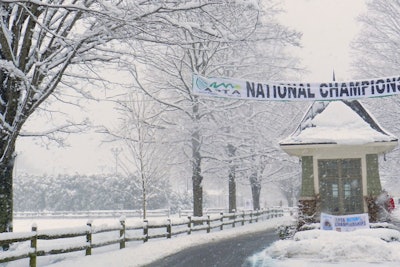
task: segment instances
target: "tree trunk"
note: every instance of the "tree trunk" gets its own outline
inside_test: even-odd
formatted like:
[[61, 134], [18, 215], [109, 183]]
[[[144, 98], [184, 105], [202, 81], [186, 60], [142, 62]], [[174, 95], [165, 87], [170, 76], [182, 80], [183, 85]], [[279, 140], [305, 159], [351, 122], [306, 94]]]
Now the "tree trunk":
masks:
[[[21, 83], [18, 79], [9, 74], [0, 67], [0, 97], [1, 101], [0, 108], [1, 121], [0, 142], [0, 233], [13, 231], [13, 172], [15, 156], [15, 143], [21, 128], [27, 117], [23, 112], [19, 106], [18, 100], [21, 96]], [[4, 60], [7, 61], [7, 59], [2, 53], [0, 48], [0, 60]]]
[[[193, 184], [193, 216], [199, 217], [203, 216], [203, 194], [202, 181], [203, 177], [201, 176], [200, 172], [195, 172], [197, 173], [194, 173], [192, 178]], [[200, 222], [195, 222], [194, 225], [203, 224]]]
[[143, 219], [146, 219], [147, 217], [147, 195], [146, 188], [147, 188], [145, 183], [145, 179], [142, 173], [142, 203], [143, 215]]
[[236, 203], [236, 188], [235, 173], [235, 169], [231, 167], [230, 169], [229, 176], [229, 212], [231, 213], [237, 210]]
[[[231, 159], [230, 161], [229, 172], [228, 179], [228, 183], [229, 203], [229, 212], [231, 213], [237, 210], [236, 201], [236, 179], [235, 181], [236, 175], [235, 171], [237, 166], [233, 165], [233, 163]], [[228, 156], [232, 159], [235, 155], [236, 149], [232, 144], [228, 144], [227, 151], [228, 149]]]
[[259, 186], [252, 185], [252, 192], [253, 206], [253, 210], [260, 210], [260, 195], [261, 187]]
[[[7, 162], [2, 162], [0, 165], [0, 233], [7, 232], [13, 232], [13, 174], [14, 158], [13, 158]], [[2, 246], [3, 250], [8, 250], [9, 246], [10, 245], [6, 244]]]
[[2, 164], [0, 164], [0, 232], [12, 232], [13, 228], [12, 226], [13, 204], [13, 179], [12, 175], [14, 162], [15, 161], [11, 160], [10, 161]]
[[251, 189], [252, 193], [253, 207], [254, 210], [260, 210], [260, 200], [261, 184], [258, 178], [258, 177], [257, 173], [253, 173], [250, 177]]
[[199, 120], [200, 120], [199, 113], [199, 103], [195, 102], [193, 106], [194, 129], [192, 133], [191, 139], [192, 145], [192, 174], [193, 196], [193, 216], [203, 216], [203, 193], [202, 182], [203, 178], [201, 174], [201, 160], [202, 160], [200, 151], [201, 147]]
[[192, 157], [193, 165], [192, 181], [193, 189], [193, 215], [196, 216], [203, 216], [203, 195], [202, 182], [203, 178], [201, 174], [201, 156], [199, 151], [200, 149], [199, 136], [199, 132], [197, 131], [193, 134], [192, 138], [192, 142], [193, 158]]
[[196, 216], [203, 216], [203, 196], [202, 181], [203, 177], [198, 173], [193, 175], [193, 215]]

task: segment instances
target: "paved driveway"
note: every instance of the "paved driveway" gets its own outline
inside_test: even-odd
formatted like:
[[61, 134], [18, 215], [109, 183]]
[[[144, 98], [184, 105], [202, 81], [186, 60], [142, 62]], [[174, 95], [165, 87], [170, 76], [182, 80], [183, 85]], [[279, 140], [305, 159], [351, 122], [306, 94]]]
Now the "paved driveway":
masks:
[[145, 266], [150, 267], [227, 267], [242, 267], [249, 256], [261, 251], [275, 241], [278, 240], [278, 236], [275, 231], [271, 229], [263, 232], [254, 233], [207, 244], [189, 248], [148, 265]]

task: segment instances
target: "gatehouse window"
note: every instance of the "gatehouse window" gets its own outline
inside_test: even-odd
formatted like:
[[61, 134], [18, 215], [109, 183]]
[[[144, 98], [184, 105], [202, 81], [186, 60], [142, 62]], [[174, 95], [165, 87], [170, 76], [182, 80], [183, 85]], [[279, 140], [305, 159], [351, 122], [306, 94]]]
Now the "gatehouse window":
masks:
[[343, 215], [344, 214], [348, 214], [363, 213], [362, 175], [361, 170], [361, 158], [356, 159], [330, 159], [318, 160], [319, 184], [319, 188], [321, 203], [321, 211], [326, 213]]

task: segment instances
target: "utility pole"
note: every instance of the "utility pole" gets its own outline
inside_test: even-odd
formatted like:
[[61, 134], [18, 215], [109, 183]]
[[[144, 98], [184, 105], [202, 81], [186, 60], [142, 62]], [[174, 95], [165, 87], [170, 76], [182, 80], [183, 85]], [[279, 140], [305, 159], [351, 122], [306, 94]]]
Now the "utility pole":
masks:
[[118, 165], [119, 155], [122, 151], [122, 148], [116, 147], [112, 148], [111, 147], [111, 152], [112, 152], [115, 158], [115, 176], [119, 175], [118, 174]]

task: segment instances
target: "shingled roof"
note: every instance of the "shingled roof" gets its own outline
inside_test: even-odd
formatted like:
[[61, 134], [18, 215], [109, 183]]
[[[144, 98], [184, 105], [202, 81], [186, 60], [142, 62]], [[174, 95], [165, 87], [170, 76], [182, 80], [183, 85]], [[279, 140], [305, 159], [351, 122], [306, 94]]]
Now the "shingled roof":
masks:
[[359, 101], [355, 100], [350, 101], [342, 100], [341, 101], [325, 102], [314, 102], [309, 108], [295, 131], [288, 137], [280, 142], [280, 146], [295, 145], [330, 144], [353, 145], [360, 145], [368, 143], [385, 142], [397, 142], [397, 138], [382, 128], [370, 114], [362, 105]]

